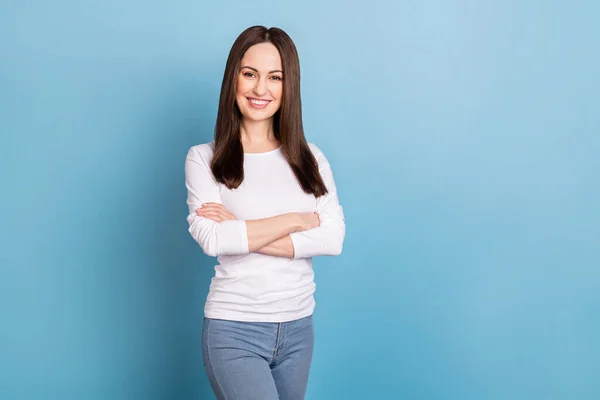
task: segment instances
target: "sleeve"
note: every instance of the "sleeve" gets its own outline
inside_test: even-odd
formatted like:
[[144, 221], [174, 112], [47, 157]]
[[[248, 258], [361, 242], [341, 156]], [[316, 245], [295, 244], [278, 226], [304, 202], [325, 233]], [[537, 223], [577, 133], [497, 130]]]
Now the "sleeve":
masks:
[[219, 187], [212, 174], [209, 165], [198, 149], [191, 148], [186, 158], [185, 167], [185, 180], [188, 193], [187, 200], [189, 211], [187, 219], [191, 236], [198, 242], [204, 253], [210, 256], [231, 255], [249, 254], [246, 224], [244, 220], [229, 220], [218, 222], [197, 215], [195, 211], [204, 203], [209, 202], [222, 203], [219, 192]]
[[327, 194], [317, 198], [316, 212], [318, 213], [320, 221], [320, 226], [311, 230], [300, 232], [295, 232], [290, 235], [294, 249], [294, 258], [309, 258], [314, 256], [325, 255], [335, 256], [341, 254], [345, 235], [345, 219], [342, 206], [339, 203], [336, 187], [330, 165], [324, 154], [317, 148], [316, 156], [319, 167], [319, 171], [328, 190]]

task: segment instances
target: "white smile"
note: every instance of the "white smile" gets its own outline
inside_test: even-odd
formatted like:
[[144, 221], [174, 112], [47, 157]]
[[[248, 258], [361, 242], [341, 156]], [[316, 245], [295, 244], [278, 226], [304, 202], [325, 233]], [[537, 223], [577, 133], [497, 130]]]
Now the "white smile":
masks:
[[270, 101], [265, 100], [249, 99], [248, 100], [252, 103], [260, 106], [267, 105]]

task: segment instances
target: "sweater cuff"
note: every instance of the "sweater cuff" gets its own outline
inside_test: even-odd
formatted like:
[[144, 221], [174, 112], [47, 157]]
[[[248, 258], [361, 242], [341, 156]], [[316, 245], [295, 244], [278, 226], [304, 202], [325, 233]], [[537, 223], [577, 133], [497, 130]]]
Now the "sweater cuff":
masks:
[[249, 254], [249, 247], [246, 222], [243, 220], [225, 220], [220, 223], [223, 235], [220, 237], [227, 238], [231, 238], [231, 240], [227, 240], [226, 243], [222, 243], [222, 249], [224, 254]]
[[311, 249], [314, 245], [313, 241], [309, 238], [302, 232], [294, 232], [289, 235], [292, 241], [293, 246], [294, 250], [294, 259], [308, 258], [312, 257]]

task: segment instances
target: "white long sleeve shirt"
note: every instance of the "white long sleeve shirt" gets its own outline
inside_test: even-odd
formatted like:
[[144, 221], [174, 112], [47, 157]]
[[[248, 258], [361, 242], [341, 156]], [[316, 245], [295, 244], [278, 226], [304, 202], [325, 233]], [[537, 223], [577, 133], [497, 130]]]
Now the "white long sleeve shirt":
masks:
[[[318, 198], [303, 191], [280, 148], [264, 153], [244, 153], [244, 181], [237, 189], [231, 190], [214, 179], [210, 167], [214, 149], [214, 142], [191, 146], [186, 158], [185, 171], [189, 212], [187, 219], [190, 233], [207, 255], [217, 256], [217, 263], [204, 309], [205, 317], [238, 321], [265, 322], [285, 322], [312, 315], [315, 305], [313, 294], [315, 287], [311, 257], [321, 255], [337, 255], [341, 253], [345, 232], [345, 224], [343, 210], [339, 203], [331, 168], [326, 158], [316, 145], [308, 143], [317, 160], [320, 172], [329, 193]], [[294, 249], [294, 258], [279, 257], [250, 252], [245, 220], [268, 218], [290, 212], [318, 212], [321, 226], [310, 230], [290, 234]], [[218, 222], [197, 215], [195, 211], [205, 202], [221, 203], [238, 219]]]

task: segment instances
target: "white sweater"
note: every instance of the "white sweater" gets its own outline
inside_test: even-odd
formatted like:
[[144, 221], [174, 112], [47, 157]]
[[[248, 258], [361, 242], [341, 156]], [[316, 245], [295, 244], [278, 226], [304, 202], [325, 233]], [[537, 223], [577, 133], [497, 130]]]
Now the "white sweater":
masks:
[[[303, 191], [285, 158], [281, 148], [263, 153], [244, 153], [244, 181], [237, 189], [231, 190], [224, 185], [216, 182], [210, 168], [214, 150], [214, 142], [192, 146], [186, 157], [185, 170], [189, 212], [187, 219], [190, 233], [207, 255], [218, 257], [204, 311], [206, 317], [229, 320], [260, 322], [285, 322], [312, 315], [315, 305], [313, 294], [315, 288], [311, 257], [321, 255], [337, 255], [341, 253], [345, 232], [344, 213], [339, 203], [331, 168], [324, 154], [313, 143], [308, 144], [318, 163], [320, 172], [329, 193], [318, 198]], [[294, 259], [249, 252], [245, 220], [268, 218], [289, 212], [318, 212], [321, 225], [314, 229], [290, 234], [294, 248]], [[219, 223], [197, 215], [195, 211], [205, 202], [222, 203], [238, 219], [224, 221]]]

